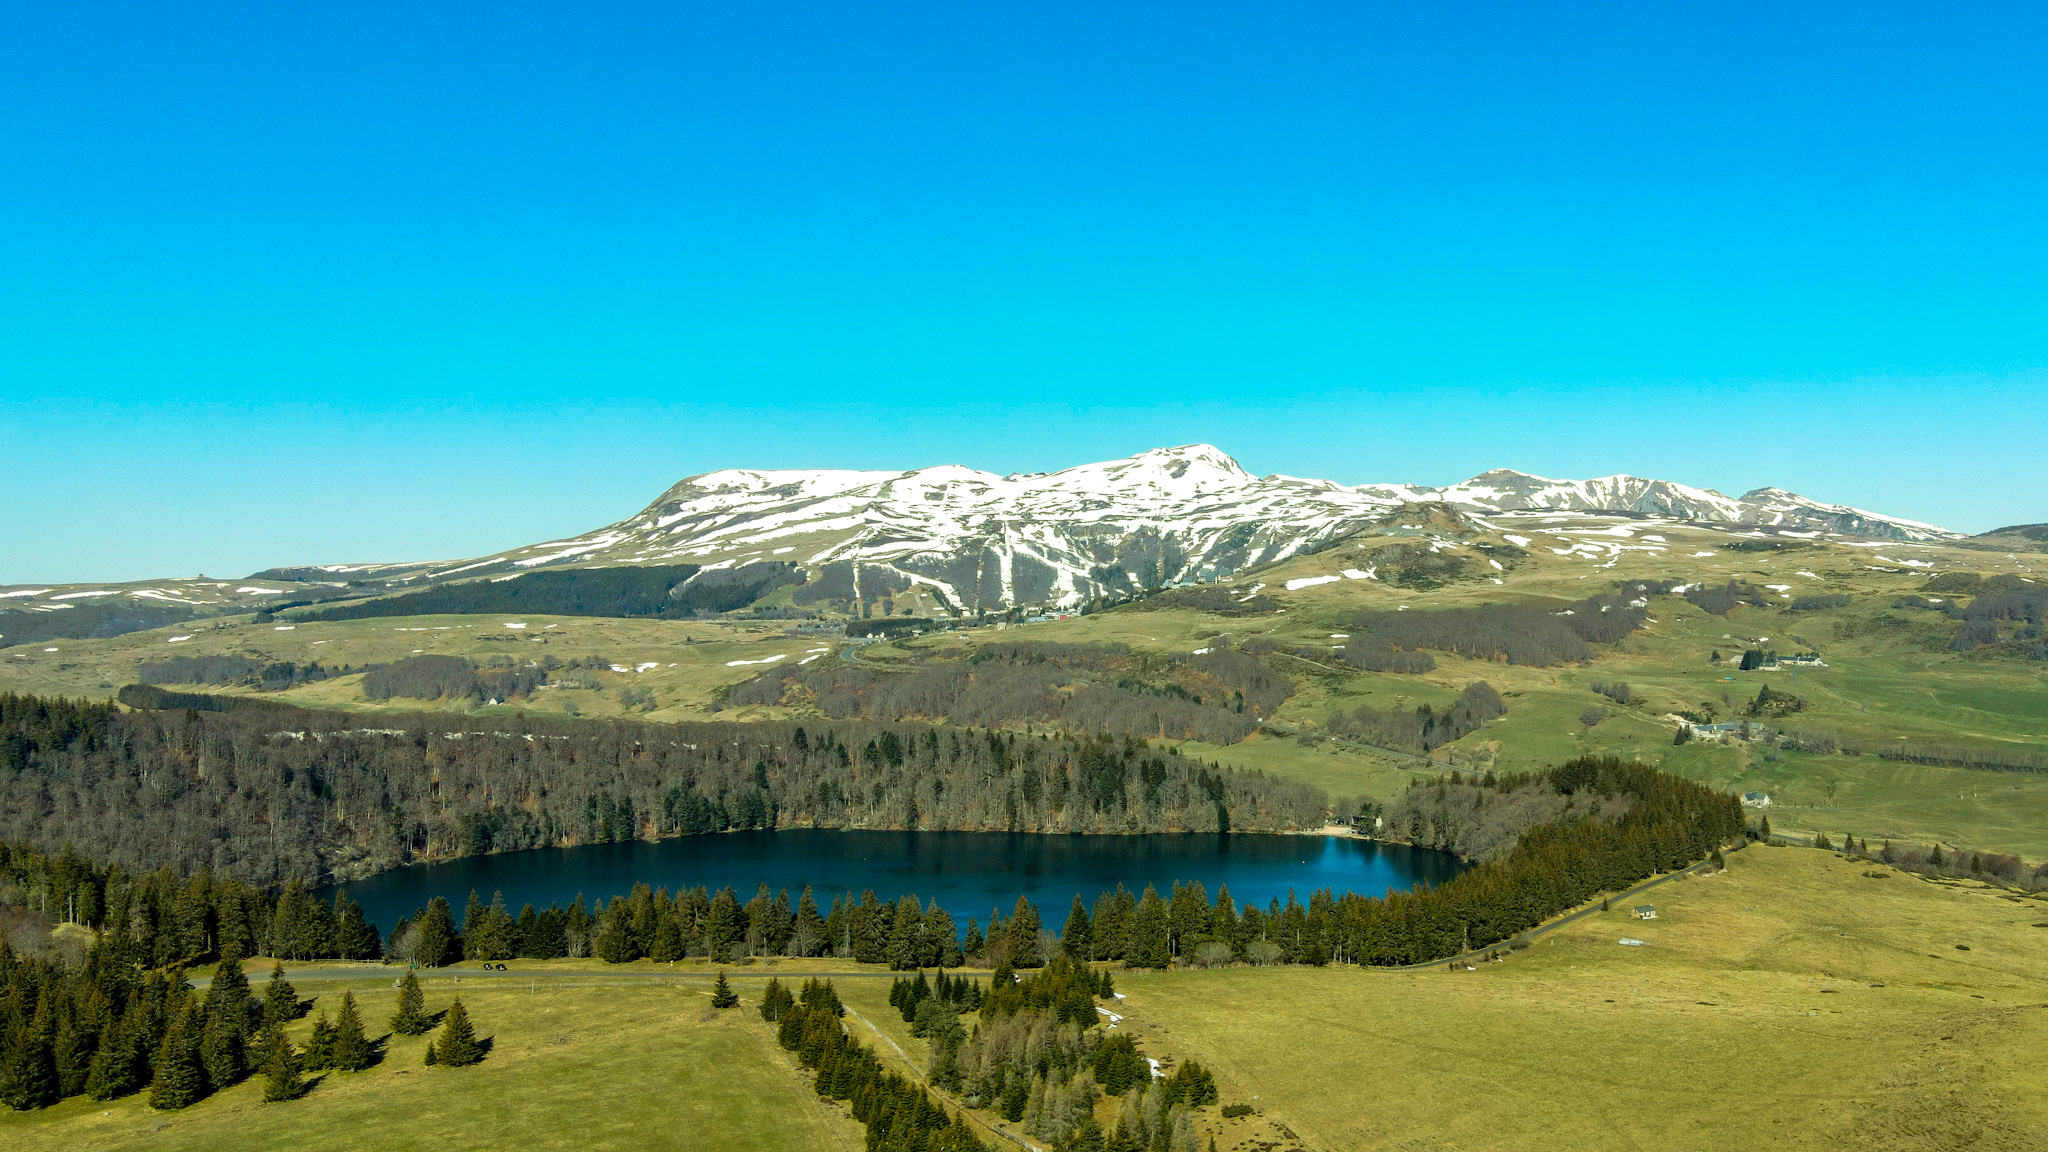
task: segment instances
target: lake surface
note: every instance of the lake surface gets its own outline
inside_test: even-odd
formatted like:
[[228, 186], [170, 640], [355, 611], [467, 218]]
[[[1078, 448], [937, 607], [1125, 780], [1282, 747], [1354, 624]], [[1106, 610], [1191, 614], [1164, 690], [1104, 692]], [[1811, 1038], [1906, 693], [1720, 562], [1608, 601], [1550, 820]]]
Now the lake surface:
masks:
[[807, 884], [825, 909], [837, 893], [873, 890], [885, 900], [908, 894], [939, 901], [963, 926], [968, 915], [984, 922], [991, 907], [1008, 914], [1020, 894], [1037, 905], [1056, 930], [1076, 892], [1088, 902], [1119, 883], [1139, 894], [1148, 883], [1168, 895], [1174, 882], [1201, 881], [1212, 900], [1225, 884], [1237, 902], [1285, 900], [1291, 888], [1303, 903], [1320, 887], [1375, 896], [1449, 879], [1464, 868], [1451, 854], [1339, 837], [1239, 834], [1059, 835], [971, 832], [800, 830], [730, 833], [471, 857], [443, 864], [398, 869], [343, 886], [382, 932], [438, 894], [448, 900], [459, 916], [471, 889], [487, 902], [500, 890], [514, 915], [524, 903], [568, 905], [580, 893], [590, 902], [626, 893], [637, 881], [670, 888], [732, 886], [743, 902], [762, 884], [789, 891], [792, 905]]

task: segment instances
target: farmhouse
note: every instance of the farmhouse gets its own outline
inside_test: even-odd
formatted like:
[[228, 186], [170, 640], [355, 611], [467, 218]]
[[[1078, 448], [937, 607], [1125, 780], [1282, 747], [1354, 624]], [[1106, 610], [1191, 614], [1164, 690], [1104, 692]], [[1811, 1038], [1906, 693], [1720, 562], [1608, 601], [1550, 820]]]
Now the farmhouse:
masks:
[[1654, 905], [1645, 904], [1637, 906], [1631, 911], [1631, 916], [1636, 919], [1643, 920], [1652, 920], [1657, 918], [1657, 911]]
[[1760, 791], [1751, 791], [1742, 795], [1741, 802], [1745, 807], [1762, 808], [1770, 806], [1772, 802], [1768, 794]]

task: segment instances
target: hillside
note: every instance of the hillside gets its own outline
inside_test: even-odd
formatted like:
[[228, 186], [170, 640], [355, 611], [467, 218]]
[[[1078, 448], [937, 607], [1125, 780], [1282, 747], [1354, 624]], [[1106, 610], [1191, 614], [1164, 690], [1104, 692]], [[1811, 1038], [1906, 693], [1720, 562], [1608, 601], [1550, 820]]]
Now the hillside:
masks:
[[[1171, 1070], [1195, 1060], [1214, 1072], [1223, 1105], [1249, 1104], [1251, 1115], [1226, 1119], [1217, 1105], [1197, 1110], [1197, 1131], [1222, 1147], [1724, 1147], [1757, 1139], [1790, 1148], [1979, 1148], [2027, 1152], [2048, 1146], [2039, 1050], [2048, 1037], [2043, 904], [1967, 883], [1937, 883], [1810, 849], [1752, 847], [1729, 855], [1729, 872], [1655, 888], [1656, 922], [1634, 921], [1620, 906], [1565, 926], [1503, 961], [1457, 971], [1384, 972], [1297, 967], [1117, 972], [1119, 1026]], [[380, 1064], [364, 1072], [327, 1074], [302, 1101], [262, 1105], [260, 1077], [174, 1114], [152, 1112], [146, 1093], [100, 1104], [80, 1097], [33, 1114], [0, 1112], [0, 1137], [16, 1148], [299, 1148], [313, 1131], [327, 1148], [389, 1148], [443, 1142], [457, 1129], [478, 1145], [594, 1148], [667, 1146], [681, 1125], [689, 1147], [858, 1148], [862, 1137], [841, 1106], [821, 1101], [755, 1010], [768, 976], [828, 972], [851, 1011], [846, 1022], [893, 1070], [922, 1072], [930, 1050], [889, 1003], [888, 973], [838, 960], [743, 965], [732, 972], [743, 1005], [721, 1014], [708, 1005], [714, 972], [697, 962], [514, 961], [495, 979], [466, 964], [423, 979], [430, 1011], [459, 993], [493, 1048], [482, 1065], [458, 1071], [422, 1067], [424, 1041], [392, 1036]], [[353, 990], [376, 1038], [395, 1003], [389, 970], [327, 963], [287, 971], [318, 1012]], [[1314, 1036], [1316, 1059], [1302, 1059], [1304, 1028]], [[248, 965], [259, 987], [267, 961]], [[312, 1015], [292, 1030], [303, 1043]]]
[[[783, 606], [845, 613], [959, 616], [1026, 606], [1068, 607], [1221, 577], [1313, 551], [1406, 504], [1425, 503], [1480, 515], [1604, 511], [1730, 528], [1902, 542], [1949, 541], [1959, 537], [1938, 527], [1760, 487], [1739, 498], [1677, 483], [1622, 475], [1575, 482], [1498, 469], [1446, 488], [1394, 483], [1353, 485], [1279, 475], [1256, 477], [1212, 445], [1189, 445], [1053, 472], [1002, 476], [953, 465], [899, 472], [723, 470], [683, 479], [635, 516], [576, 537], [464, 560], [277, 567], [241, 581], [192, 579], [97, 585], [27, 585], [0, 589], [0, 647], [68, 638], [97, 638], [224, 613], [366, 597], [459, 581], [501, 581], [526, 573], [567, 568], [656, 565], [707, 569], [698, 584], [725, 569], [802, 566], [789, 577], [751, 578], [748, 595], [699, 598], [720, 611], [746, 606], [792, 579], [800, 584]], [[489, 611], [519, 597], [505, 588], [460, 611]]]
[[[1244, 566], [1209, 583], [1146, 591], [1081, 613], [1042, 607], [948, 618], [939, 588], [850, 561], [809, 562], [840, 545], [805, 528], [815, 552], [763, 539], [741, 552], [669, 565], [647, 598], [562, 596], [605, 570], [540, 567], [548, 577], [433, 585], [408, 594], [362, 599], [403, 574], [333, 573], [321, 591], [356, 598], [251, 616], [311, 586], [281, 580], [138, 586], [133, 591], [179, 592], [215, 616], [108, 637], [19, 644], [0, 654], [0, 690], [104, 699], [138, 680], [348, 711], [524, 712], [655, 721], [797, 719], [820, 715], [1054, 731], [1111, 729], [1181, 746], [1186, 753], [1317, 785], [1346, 808], [1360, 798], [1388, 803], [1414, 776], [1459, 769], [1526, 770], [1588, 753], [1639, 756], [1736, 792], [1763, 792], [1779, 829], [1913, 840], [2048, 858], [2048, 696], [2042, 693], [2041, 555], [1978, 538], [1864, 539], [1812, 529], [1718, 524], [1648, 512], [1486, 511], [1337, 490], [1320, 482], [1248, 478], [1222, 455], [1192, 452], [1005, 482], [1015, 500], [1083, 487], [1164, 493], [1157, 508], [1259, 485], [1275, 500], [1320, 500], [1318, 518], [1287, 521], [1275, 503], [1267, 543], [1229, 555]], [[727, 476], [721, 524], [701, 528], [730, 551], [754, 534], [817, 526], [809, 511], [770, 525], [750, 514], [754, 501], [794, 501], [822, 514], [880, 482], [865, 474], [823, 474], [780, 494]], [[705, 617], [670, 595], [697, 588], [754, 598], [736, 612]], [[1119, 506], [1075, 498], [1059, 514], [1108, 532]], [[858, 615], [922, 629], [879, 642], [844, 632]], [[701, 485], [656, 506], [650, 524], [711, 499]], [[925, 477], [941, 505], [972, 486], [966, 473]], [[1500, 709], [1453, 716], [1475, 683], [1498, 695]], [[457, 662], [425, 680], [396, 667], [429, 656]], [[1081, 646], [1053, 657], [1017, 644]], [[1534, 487], [1514, 499], [1565, 499]], [[1210, 531], [1190, 516], [1174, 531]], [[635, 572], [663, 572], [651, 553]]]

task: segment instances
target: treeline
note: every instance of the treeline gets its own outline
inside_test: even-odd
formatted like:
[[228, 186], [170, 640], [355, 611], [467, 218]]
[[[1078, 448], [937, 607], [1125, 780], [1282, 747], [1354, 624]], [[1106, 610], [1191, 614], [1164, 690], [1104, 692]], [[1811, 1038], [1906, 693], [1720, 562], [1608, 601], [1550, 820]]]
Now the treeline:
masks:
[[380, 701], [400, 697], [426, 700], [467, 698], [479, 703], [527, 696], [548, 680], [548, 670], [538, 663], [518, 663], [500, 656], [481, 669], [466, 658], [449, 655], [418, 655], [370, 671], [360, 684], [365, 698]]
[[1058, 832], [1277, 831], [1320, 826], [1327, 801], [1313, 786], [1200, 762], [1129, 739], [858, 722], [651, 724], [526, 717], [511, 731], [485, 729], [448, 715], [381, 715], [369, 729], [361, 717], [278, 705], [216, 713], [191, 710], [116, 712], [107, 706], [32, 697], [0, 696], [0, 836], [54, 851], [65, 844], [132, 869], [168, 863], [182, 870], [210, 869], [256, 883], [358, 877], [403, 864], [494, 851], [655, 838], [747, 828], [810, 827]]
[[1334, 712], [1325, 724], [1331, 734], [1353, 737], [1375, 745], [1425, 753], [1480, 729], [1485, 723], [1507, 713], [1506, 704], [1490, 685], [1480, 680], [1467, 686], [1455, 703], [1441, 709], [1426, 703], [1411, 710], [1397, 709], [1380, 710], [1364, 704], [1348, 712]]
[[1766, 607], [1771, 603], [1762, 587], [1731, 579], [1726, 584], [1717, 586], [1693, 585], [1682, 594], [1688, 602], [1710, 614], [1725, 615], [1739, 605]]
[[2010, 574], [1986, 578], [1974, 573], [1952, 572], [1936, 576], [1925, 585], [1928, 591], [1975, 595], [1966, 605], [1959, 599], [1910, 595], [1894, 599], [1892, 607], [1938, 611], [1961, 624], [1946, 646], [1952, 651], [1971, 652], [2006, 643], [2013, 653], [2033, 659], [2048, 659], [2048, 635], [2044, 635], [2044, 618], [2048, 618], [2048, 589]]
[[[987, 1108], [1058, 1148], [1160, 1149], [1164, 1152], [1199, 1152], [1192, 1124], [1193, 1110], [1217, 1102], [1213, 1077], [1197, 1063], [1186, 1063], [1170, 1077], [1154, 1079], [1150, 1064], [1128, 1033], [1104, 1030], [1096, 1002], [1113, 996], [1109, 975], [1063, 957], [1054, 957], [1042, 971], [1013, 980], [1006, 970], [998, 970], [977, 1009], [973, 1033], [964, 1036], [960, 1025], [935, 1012], [926, 1030], [932, 1049], [933, 1083], [961, 1093], [968, 1105]], [[1123, 1098], [1114, 1123], [1106, 1134], [1095, 1115], [1098, 1098]]]
[[[913, 1152], [984, 1152], [985, 1148], [961, 1116], [949, 1113], [933, 1100], [929, 1092], [896, 1073], [884, 1071], [876, 1053], [849, 1036], [842, 1021], [845, 1010], [829, 981], [809, 980], [794, 997], [772, 978], [760, 1009], [763, 1019], [776, 1025], [779, 1045], [796, 1055], [801, 1066], [814, 1072], [814, 1089], [821, 1099], [847, 1101], [854, 1117], [866, 1127], [868, 1149]], [[730, 1002], [736, 1000], [728, 990], [722, 994]]]
[[2034, 659], [2048, 659], [2048, 639], [2043, 636], [2044, 617], [2048, 617], [2048, 590], [2033, 584], [1977, 595], [1962, 612], [1962, 625], [1949, 645], [1955, 651], [1970, 651], [2010, 639], [2018, 650]]
[[325, 666], [315, 661], [302, 664], [289, 661], [262, 661], [242, 656], [179, 656], [161, 660], [143, 662], [137, 666], [136, 681], [144, 685], [174, 684], [227, 685], [246, 685], [273, 691], [286, 689], [297, 685], [365, 671], [378, 666]]
[[228, 955], [269, 955], [286, 959], [377, 959], [385, 955], [380, 935], [355, 902], [339, 892], [331, 902], [311, 899], [296, 880], [273, 892], [203, 867], [189, 872], [166, 865], [140, 873], [91, 859], [67, 846], [55, 854], [18, 842], [0, 841], [0, 903], [42, 913], [56, 921], [75, 923], [95, 930], [112, 961], [148, 968], [176, 967]]
[[62, 639], [84, 639], [107, 638], [183, 622], [201, 614], [185, 606], [141, 601], [122, 596], [99, 602], [67, 601], [61, 610], [37, 611], [22, 609], [0, 609], [0, 647]]
[[717, 614], [748, 606], [776, 588], [802, 580], [802, 570], [785, 562], [757, 562], [733, 568], [706, 570], [690, 564], [560, 570], [528, 573], [507, 579], [490, 579], [444, 585], [405, 594], [319, 610], [294, 617], [305, 622], [404, 616], [495, 613], [678, 619]]
[[[2029, 869], [2023, 860], [2015, 855], [1953, 848], [1945, 850], [1939, 843], [1927, 846], [1899, 845], [1886, 838], [1874, 851], [1867, 840], [1845, 832], [1838, 844], [1825, 831], [1816, 831], [1811, 842], [1815, 849], [1840, 852], [1845, 856], [1880, 862], [1902, 870], [1929, 877], [1965, 878], [2032, 892], [2048, 891], [2048, 862]], [[1767, 815], [1749, 835], [1766, 843], [1781, 846], [1790, 841], [1774, 837]]]
[[840, 957], [905, 971], [959, 967], [968, 960], [1036, 966], [1043, 951], [1036, 909], [1022, 900], [1008, 919], [993, 910], [986, 931], [970, 916], [963, 938], [957, 920], [934, 901], [926, 906], [914, 894], [883, 902], [871, 891], [838, 895], [824, 913], [807, 887], [793, 904], [786, 890], [771, 895], [765, 885], [743, 904], [730, 887], [711, 894], [702, 886], [669, 892], [640, 883], [627, 894], [587, 908], [581, 895], [567, 908], [526, 906], [514, 917], [498, 893], [487, 906], [473, 892], [458, 924], [447, 901], [437, 897], [393, 927], [387, 955], [430, 968], [461, 962], [594, 957], [612, 963], [701, 959], [722, 962], [758, 957]]
[[1466, 778], [1455, 772], [1431, 781], [1416, 781], [1379, 814], [1381, 838], [1454, 853], [1467, 861], [1496, 856], [1508, 850], [1529, 830], [1543, 825], [1568, 824], [1585, 818], [1615, 825], [1628, 811], [1633, 799], [1624, 793], [1560, 792], [1545, 774], [1523, 774]]
[[1641, 627], [1646, 617], [1642, 602], [1605, 592], [1552, 612], [1526, 605], [1487, 605], [1426, 611], [1379, 611], [1362, 613], [1351, 621], [1351, 637], [1345, 647], [1345, 659], [1367, 670], [1422, 671], [1428, 667], [1401, 667], [1398, 654], [1423, 649], [1451, 652], [1468, 658], [1538, 666], [1583, 662], [1592, 658], [1591, 643], [1612, 643]]
[[1223, 745], [1244, 739], [1294, 691], [1291, 681], [1248, 654], [1227, 649], [1168, 657], [1135, 655], [1122, 644], [1081, 645], [1017, 643], [987, 645], [967, 660], [937, 660], [902, 671], [876, 672], [854, 665], [778, 668], [728, 692], [725, 706], [782, 705], [814, 709], [828, 717], [896, 721], [918, 719], [976, 726], [1046, 725], [1071, 731], [1104, 732], [1146, 738], [1196, 739]]

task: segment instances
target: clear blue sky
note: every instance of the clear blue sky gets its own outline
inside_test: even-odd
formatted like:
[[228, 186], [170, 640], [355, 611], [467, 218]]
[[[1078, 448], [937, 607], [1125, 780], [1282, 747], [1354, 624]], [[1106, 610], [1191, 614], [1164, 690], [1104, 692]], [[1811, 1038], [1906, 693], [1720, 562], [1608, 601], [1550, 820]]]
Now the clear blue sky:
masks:
[[36, 5], [7, 2], [0, 21], [0, 582], [240, 573], [276, 563], [463, 556], [586, 529], [630, 513], [678, 477], [716, 467], [969, 465], [1039, 471], [1173, 443], [1216, 442], [1256, 472], [1445, 483], [1497, 465], [1572, 477], [1627, 471], [1740, 491], [1763, 483], [1970, 530], [2048, 518], [2048, 9], [2040, 5], [782, 4]]

